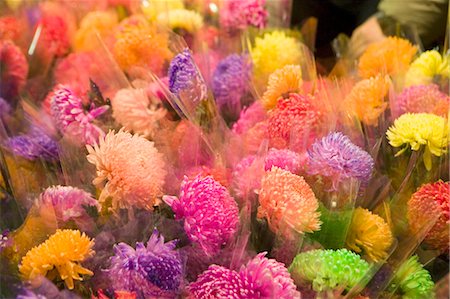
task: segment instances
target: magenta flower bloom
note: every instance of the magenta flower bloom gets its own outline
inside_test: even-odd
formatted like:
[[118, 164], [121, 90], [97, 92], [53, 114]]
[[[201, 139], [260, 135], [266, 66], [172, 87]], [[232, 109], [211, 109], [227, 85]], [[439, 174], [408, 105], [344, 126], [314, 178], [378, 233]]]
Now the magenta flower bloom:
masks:
[[397, 107], [399, 114], [410, 113], [432, 113], [444, 117], [446, 117], [448, 113], [450, 101], [450, 97], [439, 90], [439, 86], [435, 84], [431, 84], [427, 85], [419, 85], [406, 88], [398, 95]]
[[237, 134], [243, 134], [253, 127], [258, 123], [266, 119], [266, 112], [260, 102], [261, 101], [256, 101], [249, 106], [245, 109], [241, 111], [238, 121], [232, 126], [232, 131]]
[[248, 26], [252, 26], [260, 29], [265, 27], [267, 23], [268, 17], [268, 13], [264, 6], [265, 6], [265, 0], [232, 0], [224, 2], [226, 3], [223, 9], [220, 13], [220, 21], [221, 25], [231, 31], [242, 30]]
[[265, 161], [265, 167], [264, 167], [266, 171], [270, 170], [274, 166], [275, 166], [288, 171], [295, 174], [299, 172], [300, 170], [302, 160], [300, 155], [297, 153], [287, 149], [279, 149], [271, 148], [268, 152]]
[[146, 246], [140, 242], [136, 242], [136, 249], [124, 243], [120, 243], [114, 246], [114, 255], [111, 259], [111, 265], [107, 272], [113, 284], [114, 289], [135, 292], [139, 298], [175, 298], [178, 292], [182, 279], [182, 260], [180, 254], [175, 250], [176, 240], [164, 243], [164, 239], [155, 229]]
[[92, 103], [90, 108], [87, 111], [83, 106], [82, 99], [76, 95], [74, 93], [71, 89], [63, 85], [58, 85], [54, 91], [54, 94], [51, 100], [51, 113], [58, 127], [62, 133], [66, 133], [75, 138], [80, 138], [84, 144], [88, 144], [92, 145], [97, 143], [99, 137], [104, 136], [104, 132], [97, 126], [93, 124], [94, 120], [108, 110], [109, 106], [105, 105], [100, 107], [95, 107]]
[[1, 68], [0, 77], [0, 96], [8, 100], [11, 100], [17, 96], [26, 83], [29, 67], [25, 55], [21, 51], [12, 41], [6, 40], [0, 40], [0, 64]]
[[206, 254], [211, 255], [215, 254], [234, 237], [238, 227], [239, 221], [239, 212], [237, 204], [226, 188], [216, 181], [210, 176], [204, 177], [198, 176], [194, 179], [190, 181], [186, 176], [181, 185], [181, 189], [179, 198], [172, 196], [164, 196], [163, 200], [171, 207], [175, 214], [175, 219], [184, 219], [184, 228], [190, 240], [200, 246]]
[[350, 138], [339, 132], [334, 132], [329, 134], [321, 139], [316, 141], [308, 150], [308, 154], [307, 171], [309, 175], [317, 175], [330, 181], [332, 190], [338, 190], [340, 183], [353, 179], [357, 180], [363, 187], [367, 184], [371, 177], [374, 165], [372, 157], [365, 151], [351, 142]]
[[210, 266], [204, 273], [200, 275], [196, 281], [188, 286], [191, 298], [201, 299], [206, 298], [234, 298], [238, 299], [243, 298], [278, 298], [283, 299], [300, 298], [300, 294], [296, 289], [296, 287], [289, 273], [284, 264], [280, 263], [273, 259], [269, 259], [265, 257], [265, 253], [260, 253], [238, 271], [231, 270], [221, 266], [215, 265]]
[[261, 184], [261, 180], [264, 174], [264, 169], [262, 163], [258, 163], [257, 155], [248, 155], [242, 159], [239, 163], [237, 163], [233, 171], [233, 185], [235, 193], [239, 197], [244, 197], [255, 195], [254, 191], [260, 189]]
[[5, 145], [13, 154], [29, 160], [33, 160], [42, 159], [50, 162], [54, 161], [58, 159], [58, 147], [57, 142], [50, 137], [43, 131], [36, 127], [32, 127], [30, 131], [26, 134], [22, 134], [17, 136], [12, 137], [6, 140]]

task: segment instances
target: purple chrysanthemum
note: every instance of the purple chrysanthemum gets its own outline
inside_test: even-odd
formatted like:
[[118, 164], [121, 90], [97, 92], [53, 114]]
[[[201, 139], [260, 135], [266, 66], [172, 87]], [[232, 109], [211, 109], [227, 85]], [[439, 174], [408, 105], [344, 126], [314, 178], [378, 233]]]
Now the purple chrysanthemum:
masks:
[[36, 127], [32, 127], [29, 133], [12, 137], [6, 140], [5, 145], [14, 154], [29, 160], [33, 160], [42, 159], [46, 161], [55, 161], [58, 157], [58, 147], [57, 142], [50, 137], [43, 131]]
[[227, 244], [233, 237], [237, 230], [239, 222], [238, 207], [236, 202], [230, 195], [228, 190], [210, 176], [204, 177], [198, 176], [194, 180], [189, 180], [186, 176], [181, 185], [181, 189], [179, 198], [172, 196], [164, 196], [163, 200], [171, 207], [175, 214], [175, 219], [184, 219], [184, 228], [190, 240], [195, 243], [199, 244], [206, 254], [213, 255], [219, 251], [223, 245]]
[[92, 103], [88, 110], [83, 107], [82, 99], [76, 95], [74, 93], [71, 89], [63, 85], [58, 85], [53, 92], [54, 93], [51, 99], [51, 112], [56, 124], [62, 133], [66, 133], [75, 138], [81, 138], [81, 141], [86, 144], [95, 144], [98, 140], [99, 137], [104, 135], [104, 132], [97, 126], [92, 123], [95, 119], [104, 113], [110, 108], [107, 105], [96, 107]]
[[190, 298], [202, 299], [203, 298], [229, 298], [233, 299], [248, 298], [278, 298], [282, 299], [299, 298], [300, 294], [296, 289], [296, 287], [288, 271], [284, 265], [273, 259], [269, 259], [265, 257], [265, 253], [260, 253], [238, 271], [231, 270], [221, 266], [213, 265], [208, 268], [205, 272], [198, 277], [197, 281], [189, 285]]
[[350, 179], [356, 179], [363, 187], [367, 184], [371, 177], [374, 164], [372, 157], [365, 151], [351, 142], [350, 138], [339, 132], [334, 132], [329, 134], [321, 139], [316, 141], [308, 150], [308, 154], [307, 171], [309, 175], [318, 175], [331, 181], [331, 190], [338, 190], [339, 184]]
[[11, 107], [8, 102], [1, 97], [0, 98], [0, 121], [5, 121], [6, 116], [11, 112]]
[[275, 166], [288, 171], [295, 174], [300, 171], [301, 163], [301, 156], [297, 153], [287, 149], [279, 149], [271, 148], [268, 152], [265, 161], [265, 169], [266, 171], [270, 170], [273, 166]]
[[237, 108], [239, 112], [242, 97], [247, 91], [252, 69], [251, 61], [247, 55], [242, 55], [232, 54], [220, 61], [214, 72], [212, 82], [212, 89], [217, 103], [220, 109], [227, 107], [234, 112]]
[[111, 265], [108, 271], [108, 275], [113, 283], [113, 287], [117, 290], [122, 290], [134, 292], [143, 298], [155, 297], [162, 298], [175, 298], [178, 292], [182, 277], [182, 263], [180, 254], [175, 249], [176, 241], [170, 241], [164, 244], [164, 239], [155, 229], [146, 246], [140, 242], [136, 243], [136, 249], [124, 243], [120, 243], [114, 246], [114, 255], [111, 259]]

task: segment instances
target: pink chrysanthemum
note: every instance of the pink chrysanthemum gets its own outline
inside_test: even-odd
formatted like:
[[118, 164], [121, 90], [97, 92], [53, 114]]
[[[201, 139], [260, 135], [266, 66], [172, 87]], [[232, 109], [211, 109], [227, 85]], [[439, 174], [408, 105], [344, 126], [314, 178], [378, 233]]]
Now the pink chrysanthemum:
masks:
[[252, 26], [258, 28], [263, 28], [266, 26], [268, 18], [268, 13], [264, 6], [265, 6], [265, 0], [247, 0], [245, 1], [239, 0], [224, 1], [224, 6], [220, 12], [220, 21], [221, 25], [230, 30], [243, 30], [248, 26]]
[[189, 285], [190, 298], [202, 299], [205, 298], [228, 298], [232, 299], [249, 298], [278, 298], [282, 299], [301, 298], [300, 294], [296, 289], [294, 282], [285, 266], [273, 259], [269, 259], [265, 257], [265, 253], [260, 253], [238, 271], [231, 270], [221, 266], [215, 265], [210, 266], [207, 270], [198, 277], [197, 281]]
[[171, 207], [175, 214], [175, 219], [184, 219], [184, 227], [189, 239], [195, 243], [199, 244], [206, 254], [211, 255], [215, 254], [234, 237], [238, 227], [239, 222], [238, 207], [233, 197], [231, 197], [226, 188], [209, 176], [203, 178], [198, 176], [194, 180], [189, 180], [186, 176], [181, 185], [181, 189], [179, 198], [172, 196], [164, 196], [163, 200]]
[[265, 161], [265, 165], [264, 167], [266, 171], [270, 170], [274, 166], [281, 168], [295, 174], [299, 172], [301, 166], [302, 160], [301, 155], [297, 153], [287, 149], [279, 149], [271, 148], [268, 152]]
[[62, 133], [66, 133], [70, 136], [76, 138], [80, 138], [84, 144], [95, 144], [100, 136], [104, 136], [104, 132], [100, 128], [93, 124], [93, 121], [110, 107], [108, 106], [95, 107], [93, 104], [88, 111], [83, 106], [82, 99], [75, 95], [72, 90], [65, 86], [59, 84], [53, 91], [53, 95], [51, 99], [51, 113], [57, 126]]
[[232, 131], [237, 134], [242, 134], [246, 132], [251, 128], [257, 124], [257, 123], [266, 119], [266, 113], [261, 103], [258, 101], [252, 104], [247, 108], [241, 111], [238, 121], [232, 126]]
[[268, 140], [268, 125], [267, 121], [261, 121], [246, 131], [246, 132], [242, 137], [243, 146], [247, 151], [250, 154], [254, 154], [258, 152], [261, 146], [261, 145], [264, 140]]
[[435, 217], [439, 217], [437, 221], [425, 237], [425, 243], [432, 248], [445, 252], [449, 250], [449, 222], [450, 192], [450, 182], [437, 181], [439, 182], [426, 184], [420, 187], [418, 191], [414, 193], [408, 203], [408, 210], [407, 214], [410, 227], [413, 233], [417, 233], [421, 231], [426, 224], [431, 219]]
[[0, 39], [3, 40], [16, 40], [20, 38], [23, 27], [19, 19], [13, 16], [2, 16], [4, 17], [0, 17]]
[[163, 187], [166, 174], [165, 163], [162, 154], [155, 148], [153, 143], [138, 135], [133, 135], [121, 129], [119, 132], [110, 131], [106, 136], [101, 138], [99, 143], [92, 146], [87, 145], [88, 154], [86, 159], [97, 167], [97, 177], [93, 180], [93, 184], [102, 190], [99, 199], [100, 203], [105, 203], [108, 197], [111, 197], [112, 210], [135, 207], [149, 210], [153, 210], [153, 206], [158, 205], [160, 201], [158, 197], [162, 195]]
[[289, 145], [293, 148], [301, 148], [304, 142], [307, 141], [307, 143], [315, 137], [317, 129], [321, 122], [322, 113], [316, 105], [314, 97], [310, 95], [301, 95], [291, 93], [288, 98], [281, 98], [278, 100], [276, 108], [269, 113], [268, 128], [268, 132], [271, 142], [274, 146], [283, 148]]
[[264, 175], [264, 171], [262, 163], [260, 163], [256, 155], [248, 155], [241, 160], [234, 168], [233, 173], [233, 184], [234, 190], [236, 194], [239, 198], [251, 196], [255, 194], [254, 191], [259, 189], [261, 184], [261, 179]]
[[0, 77], [0, 96], [5, 99], [10, 100], [18, 95], [18, 94], [25, 84], [28, 72], [28, 64], [26, 59], [24, 55], [19, 48], [13, 42], [9, 41], [4, 41], [0, 40], [0, 64], [1, 68]]
[[430, 84], [428, 85], [418, 85], [405, 88], [398, 96], [397, 101], [398, 114], [411, 113], [432, 113], [440, 116], [447, 117], [449, 109], [450, 97], [439, 90], [439, 86], [435, 84]]
[[266, 174], [261, 183], [261, 188], [259, 194], [258, 218], [266, 218], [268, 222], [270, 229], [275, 232], [281, 231], [283, 233], [285, 228], [290, 227], [300, 233], [316, 231], [320, 229], [320, 213], [317, 211], [319, 206], [318, 201], [310, 187], [305, 181], [303, 177], [295, 175], [290, 172], [277, 167], [273, 167]]
[[42, 27], [39, 38], [39, 50], [48, 55], [63, 56], [69, 51], [70, 45], [68, 26], [66, 22], [62, 16], [53, 15], [49, 15], [43, 17], [37, 25], [37, 28]]

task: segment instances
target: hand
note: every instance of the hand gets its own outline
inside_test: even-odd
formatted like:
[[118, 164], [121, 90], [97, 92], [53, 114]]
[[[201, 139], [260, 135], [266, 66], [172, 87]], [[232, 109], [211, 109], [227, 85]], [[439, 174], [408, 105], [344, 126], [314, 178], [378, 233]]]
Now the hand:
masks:
[[360, 57], [369, 45], [373, 43], [378, 42], [386, 38], [383, 33], [381, 28], [375, 16], [371, 17], [353, 31], [350, 41], [349, 46], [349, 55], [354, 58]]

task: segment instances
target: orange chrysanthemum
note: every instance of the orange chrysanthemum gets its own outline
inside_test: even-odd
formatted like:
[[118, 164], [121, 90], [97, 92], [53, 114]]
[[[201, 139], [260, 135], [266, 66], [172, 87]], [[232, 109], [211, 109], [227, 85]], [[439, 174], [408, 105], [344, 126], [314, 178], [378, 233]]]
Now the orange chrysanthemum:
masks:
[[381, 73], [381, 74], [394, 76], [395, 75], [401, 74], [406, 72], [413, 58], [417, 51], [417, 48], [408, 41], [397, 37], [389, 37], [381, 41], [370, 45], [363, 54], [360, 59], [358, 68], [360, 76], [364, 78], [368, 78], [376, 76]]

